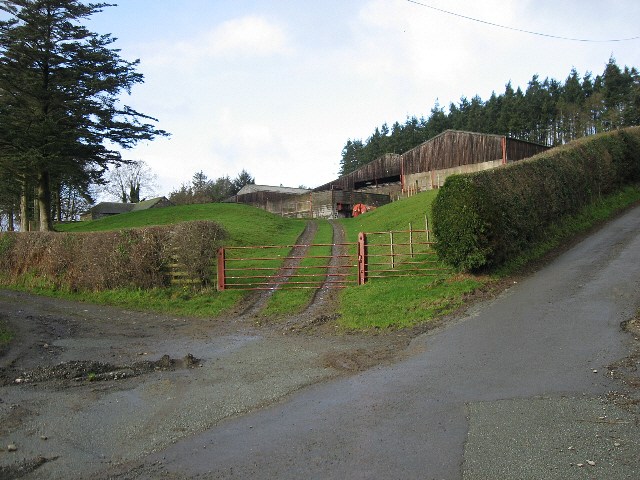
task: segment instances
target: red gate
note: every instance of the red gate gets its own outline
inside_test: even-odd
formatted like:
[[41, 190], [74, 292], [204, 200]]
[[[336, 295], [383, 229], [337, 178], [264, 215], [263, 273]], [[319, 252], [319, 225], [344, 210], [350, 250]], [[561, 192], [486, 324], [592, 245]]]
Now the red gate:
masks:
[[451, 271], [438, 261], [428, 230], [410, 230], [404, 231], [360, 233], [356, 243], [291, 245], [279, 246], [224, 247], [219, 249], [217, 267], [217, 286], [220, 291], [229, 289], [248, 290], [341, 288], [354, 285], [361, 285], [373, 278], [420, 276], [435, 276]]

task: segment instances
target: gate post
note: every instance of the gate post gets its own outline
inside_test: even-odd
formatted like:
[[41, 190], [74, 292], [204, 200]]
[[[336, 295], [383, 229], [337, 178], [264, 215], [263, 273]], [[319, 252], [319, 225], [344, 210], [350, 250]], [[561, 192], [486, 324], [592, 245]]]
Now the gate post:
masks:
[[360, 231], [358, 238], [358, 285], [362, 285], [366, 283], [367, 279], [367, 268], [368, 264], [367, 255], [367, 249], [366, 234]]
[[217, 255], [217, 291], [225, 291], [225, 285], [226, 281], [225, 276], [225, 252], [224, 247], [219, 247]]

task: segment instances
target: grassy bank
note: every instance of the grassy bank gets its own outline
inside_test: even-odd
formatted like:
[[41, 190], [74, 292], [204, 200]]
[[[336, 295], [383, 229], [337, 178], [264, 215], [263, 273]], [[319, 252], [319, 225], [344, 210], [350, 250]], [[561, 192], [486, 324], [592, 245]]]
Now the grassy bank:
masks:
[[[630, 206], [640, 202], [640, 186], [629, 186], [584, 208], [576, 215], [562, 219], [550, 227], [544, 238], [521, 255], [490, 275], [482, 276], [443, 273], [436, 277], [416, 277], [373, 279], [366, 285], [349, 287], [339, 292], [338, 326], [345, 330], [352, 331], [410, 327], [429, 322], [462, 306], [470, 294], [534, 264]], [[177, 207], [139, 212], [92, 222], [64, 226], [64, 231], [85, 231], [130, 228], [158, 223], [163, 224], [194, 219], [212, 218], [221, 223], [232, 233], [230, 243], [237, 245], [293, 244], [307, 223], [303, 220], [287, 220], [255, 208], [239, 205], [212, 204], [183, 207]], [[148, 290], [118, 290], [74, 293], [52, 289], [46, 284], [26, 276], [24, 284], [9, 287], [63, 298], [177, 315], [213, 318], [234, 306], [245, 293], [237, 291], [218, 292], [213, 289], [199, 290], [183, 287]], [[438, 191], [432, 191], [390, 204], [356, 218], [341, 220], [349, 242], [355, 242], [359, 231], [367, 232], [395, 230], [424, 229], [425, 215], [430, 219], [432, 202]], [[310, 290], [279, 290], [270, 299], [262, 315], [276, 319], [303, 311], [316, 291]], [[314, 243], [331, 243], [331, 224], [320, 220]], [[11, 333], [0, 330], [0, 341], [9, 341]], [[319, 247], [312, 255], [326, 255], [328, 247]], [[305, 259], [305, 264], [323, 263], [323, 259]]]
[[[462, 305], [466, 296], [486, 283], [487, 277], [475, 277], [444, 272], [437, 277], [404, 277], [385, 279], [373, 279], [364, 286], [348, 288], [341, 293], [339, 325], [346, 330], [361, 330], [410, 327], [431, 321], [443, 315], [450, 313]], [[341, 220], [350, 241], [356, 241], [359, 232], [375, 232], [412, 230], [423, 230], [432, 226], [431, 215], [431, 206], [438, 192], [437, 190], [431, 190], [390, 204], [355, 218]]]
[[92, 221], [61, 224], [56, 226], [56, 230], [67, 232], [89, 232], [118, 230], [179, 223], [200, 220], [212, 220], [224, 226], [230, 235], [229, 244], [238, 246], [276, 244], [292, 244], [302, 232], [306, 224], [306, 220], [296, 219], [286, 219], [257, 208], [242, 204], [210, 203], [209, 204], [189, 205], [152, 209], [144, 211], [126, 213]]

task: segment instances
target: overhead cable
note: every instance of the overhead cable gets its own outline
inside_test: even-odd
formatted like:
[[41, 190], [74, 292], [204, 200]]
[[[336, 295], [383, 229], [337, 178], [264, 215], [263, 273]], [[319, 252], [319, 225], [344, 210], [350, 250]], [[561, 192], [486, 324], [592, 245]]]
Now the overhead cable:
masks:
[[581, 42], [597, 43], [616, 42], [622, 42], [640, 39], [640, 36], [625, 38], [603, 39], [595, 39], [575, 38], [537, 32], [499, 24], [446, 10], [415, 0], [406, 0], [410, 3], [449, 15], [465, 19], [479, 23], [491, 26], [518, 32], [561, 40]]

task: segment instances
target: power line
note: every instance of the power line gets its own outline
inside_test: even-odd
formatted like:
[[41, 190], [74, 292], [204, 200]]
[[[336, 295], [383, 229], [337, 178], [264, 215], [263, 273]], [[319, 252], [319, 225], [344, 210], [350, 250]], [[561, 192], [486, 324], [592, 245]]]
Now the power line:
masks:
[[483, 24], [508, 30], [534, 35], [551, 38], [570, 41], [596, 43], [619, 42], [630, 41], [640, 39], [640, 36], [637, 36], [628, 38], [606, 39], [601, 40], [593, 39], [574, 38], [537, 32], [503, 25], [453, 12], [432, 6], [416, 0], [406, 0], [410, 3], [423, 7], [431, 9], [435, 11], [457, 17]]

